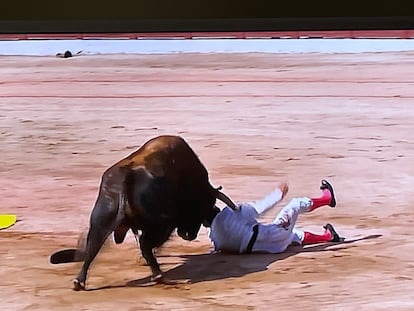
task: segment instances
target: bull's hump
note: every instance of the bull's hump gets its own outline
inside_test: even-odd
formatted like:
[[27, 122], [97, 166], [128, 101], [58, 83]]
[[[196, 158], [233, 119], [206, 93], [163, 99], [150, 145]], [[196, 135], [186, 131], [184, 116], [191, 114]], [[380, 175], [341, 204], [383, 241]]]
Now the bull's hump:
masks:
[[170, 152], [179, 146], [184, 144], [185, 146], [186, 142], [180, 136], [166, 135], [162, 135], [154, 138], [148, 141], [136, 151], [128, 156], [117, 163], [117, 166], [122, 167], [131, 167], [146, 166], [147, 159], [153, 155], [160, 152]]
[[147, 149], [152, 151], [151, 152], [162, 150], [166, 148], [173, 148], [178, 145], [185, 143], [184, 139], [179, 136], [167, 135], [162, 135], [164, 136], [159, 136], [152, 139], [147, 142], [143, 147], [144, 147], [146, 151]]

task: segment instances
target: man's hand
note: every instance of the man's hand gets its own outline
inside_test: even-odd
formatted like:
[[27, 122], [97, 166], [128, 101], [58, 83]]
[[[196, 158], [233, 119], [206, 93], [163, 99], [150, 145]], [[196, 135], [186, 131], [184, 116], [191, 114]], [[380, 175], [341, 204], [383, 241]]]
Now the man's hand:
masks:
[[[279, 219], [278, 223], [276, 224], [280, 227], [285, 228], [283, 229], [288, 230], [290, 225], [290, 219], [286, 217], [282, 217], [284, 218]], [[286, 214], [285, 216], [287, 216]]]
[[283, 182], [279, 184], [278, 188], [281, 190], [282, 194], [282, 200], [285, 197], [288, 192], [289, 188], [287, 183]]

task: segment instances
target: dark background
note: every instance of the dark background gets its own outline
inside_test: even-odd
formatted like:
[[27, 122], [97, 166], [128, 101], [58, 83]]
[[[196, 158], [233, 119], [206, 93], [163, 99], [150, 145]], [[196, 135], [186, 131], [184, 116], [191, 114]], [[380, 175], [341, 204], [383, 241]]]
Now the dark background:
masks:
[[0, 1], [0, 33], [56, 33], [91, 32], [166, 32], [189, 31], [269, 31], [292, 30], [341, 30], [414, 29], [414, 11], [407, 1], [302, 1], [256, 0], [246, 1], [224, 0], [177, 0], [173, 1], [161, 0], [140, 0], [94, 1], [82, 0], [65, 1], [37, 0], [4, 1]]

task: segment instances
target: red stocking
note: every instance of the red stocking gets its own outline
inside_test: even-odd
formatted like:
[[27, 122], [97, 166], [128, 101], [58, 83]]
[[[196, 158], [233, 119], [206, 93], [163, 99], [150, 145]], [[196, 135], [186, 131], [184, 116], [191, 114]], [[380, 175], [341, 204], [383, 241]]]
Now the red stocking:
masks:
[[304, 238], [302, 242], [302, 245], [307, 245], [320, 243], [325, 242], [330, 242], [332, 239], [332, 235], [330, 231], [328, 230], [327, 229], [323, 235], [320, 235], [305, 231], [304, 234]]
[[332, 198], [331, 193], [328, 189], [324, 189], [322, 192], [322, 196], [318, 198], [313, 198], [311, 199], [313, 204], [312, 203], [312, 208], [311, 206], [310, 211], [312, 211], [317, 208], [325, 205], [329, 205], [331, 202]]

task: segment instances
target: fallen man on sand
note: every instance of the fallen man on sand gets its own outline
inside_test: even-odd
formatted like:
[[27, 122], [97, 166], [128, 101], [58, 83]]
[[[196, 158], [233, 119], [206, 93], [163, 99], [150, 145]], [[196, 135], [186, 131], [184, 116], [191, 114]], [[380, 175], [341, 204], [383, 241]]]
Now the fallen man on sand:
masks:
[[210, 227], [209, 236], [216, 252], [245, 253], [279, 253], [283, 252], [291, 245], [306, 245], [331, 242], [339, 242], [344, 241], [344, 238], [340, 237], [332, 225], [328, 223], [323, 226], [324, 230], [323, 234], [317, 234], [307, 231], [301, 230], [295, 227], [297, 219], [299, 214], [311, 212], [320, 207], [325, 206], [336, 207], [336, 202], [333, 187], [327, 180], [322, 180], [320, 188], [322, 192], [321, 196], [316, 198], [302, 197], [293, 198], [287, 205], [283, 207], [272, 223], [266, 224], [258, 221], [259, 216], [275, 206], [284, 198], [288, 191], [288, 185], [284, 183], [279, 184], [277, 188], [262, 199], [255, 202], [239, 204], [240, 210], [235, 211], [227, 207], [221, 210], [216, 207], [215, 211], [204, 225]]

